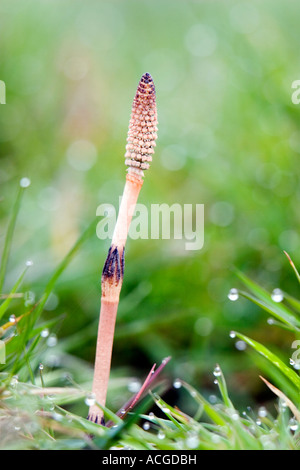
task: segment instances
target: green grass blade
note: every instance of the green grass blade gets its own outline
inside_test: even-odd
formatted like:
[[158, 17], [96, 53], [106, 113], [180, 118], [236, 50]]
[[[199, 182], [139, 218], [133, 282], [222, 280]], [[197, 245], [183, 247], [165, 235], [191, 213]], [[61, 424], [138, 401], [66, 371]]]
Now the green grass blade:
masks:
[[288, 366], [276, 355], [260, 343], [240, 333], [234, 332], [237, 337], [244, 341], [250, 346], [261, 355], [267, 359], [283, 373], [300, 391], [300, 378], [297, 373]]
[[1, 262], [0, 271], [0, 292], [2, 292], [8, 261], [12, 243], [13, 235], [16, 223], [17, 218], [21, 204], [22, 198], [25, 189], [26, 188], [20, 185], [18, 191], [16, 199], [13, 207], [11, 217], [8, 226], [5, 238], [4, 245]]
[[7, 310], [10, 304], [13, 299], [13, 294], [15, 293], [22, 282], [23, 279], [29, 267], [30, 266], [26, 266], [25, 270], [23, 271], [21, 275], [16, 282], [11, 291], [9, 295], [3, 303], [1, 304], [0, 309], [0, 319], [1, 319]]
[[230, 399], [228, 394], [227, 385], [222, 371], [219, 365], [217, 364], [214, 370], [214, 375], [216, 379], [224, 404], [229, 408], [234, 410], [234, 407]]
[[276, 302], [272, 300], [270, 293], [257, 284], [242, 273], [238, 271], [237, 275], [239, 278], [249, 289], [256, 297], [256, 298], [249, 294], [244, 292], [240, 292], [241, 295], [247, 298], [261, 307], [266, 311], [284, 323], [289, 325], [298, 331], [300, 327], [300, 321], [298, 317], [290, 310], [286, 306], [281, 303]]
[[203, 409], [206, 414], [212, 421], [214, 423], [221, 426], [226, 426], [227, 424], [226, 420], [223, 417], [198, 391], [193, 387], [184, 381], [182, 381], [182, 384], [186, 390], [187, 390], [197, 403], [201, 404], [203, 407]]

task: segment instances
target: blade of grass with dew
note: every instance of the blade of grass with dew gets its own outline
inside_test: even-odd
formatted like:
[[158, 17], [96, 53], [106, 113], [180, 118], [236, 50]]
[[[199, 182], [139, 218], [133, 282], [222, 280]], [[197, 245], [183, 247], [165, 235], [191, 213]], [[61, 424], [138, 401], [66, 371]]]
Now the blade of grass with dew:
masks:
[[124, 431], [129, 430], [132, 425], [138, 420], [143, 413], [151, 407], [152, 401], [151, 397], [146, 397], [142, 403], [138, 406], [135, 412], [130, 414], [126, 420], [121, 420], [117, 417], [105, 407], [101, 406], [105, 416], [107, 414], [110, 420], [114, 420], [118, 423], [116, 427], [108, 428], [108, 430], [103, 438], [98, 438], [94, 439], [94, 444], [100, 449], [104, 450], [108, 449], [120, 438]]
[[293, 319], [291, 319], [283, 318], [281, 314], [276, 310], [275, 310], [273, 306], [269, 306], [265, 303], [247, 292], [246, 292], [239, 290], [239, 295], [240, 295], [258, 306], [271, 315], [271, 316], [276, 318], [278, 320], [274, 320], [274, 324], [289, 331], [298, 332], [300, 331], [300, 328], [294, 325], [293, 323]]
[[268, 292], [256, 283], [248, 278], [248, 277], [239, 271], [237, 271], [237, 275], [242, 282], [251, 290], [253, 294], [257, 296], [257, 299], [244, 292], [240, 292], [240, 294], [247, 298], [256, 303], [269, 313], [277, 318], [277, 319], [299, 331], [300, 325], [300, 319], [290, 310], [287, 307], [280, 303], [273, 301], [269, 292]]
[[0, 320], [6, 312], [10, 304], [13, 299], [13, 294], [15, 293], [22, 282], [25, 275], [29, 267], [29, 265], [28, 264], [16, 282], [11, 291], [9, 295], [1, 305], [0, 308]]
[[176, 427], [180, 429], [180, 430], [185, 429], [187, 429], [183, 426], [186, 424], [186, 418], [185, 418], [181, 415], [179, 411], [169, 405], [156, 393], [151, 393], [150, 391], [150, 393], [154, 400], [156, 404], [161, 410], [169, 419], [174, 425]]
[[17, 195], [12, 211], [5, 238], [0, 268], [0, 292], [2, 292], [4, 282], [7, 268], [8, 261], [12, 243], [14, 231], [18, 214], [20, 209], [23, 194], [25, 189], [29, 186], [30, 182], [28, 179], [28, 184], [24, 185], [21, 179], [17, 194]]
[[225, 426], [227, 425], [226, 421], [220, 412], [215, 409], [196, 389], [186, 382], [185, 381], [181, 381], [184, 388], [188, 391], [195, 401], [203, 406], [203, 409], [207, 416], [216, 424], [221, 426]]
[[226, 406], [231, 409], [235, 409], [230, 399], [228, 394], [227, 385], [225, 380], [224, 375], [219, 365], [217, 364], [215, 369], [214, 372], [215, 377], [217, 381], [218, 385], [223, 401], [225, 405]]
[[300, 378], [297, 373], [284, 363], [278, 356], [273, 353], [263, 345], [260, 343], [240, 333], [234, 332], [236, 336], [242, 340], [250, 346], [261, 355], [266, 358], [284, 374], [300, 391]]
[[278, 367], [262, 355], [257, 353], [254, 348], [248, 348], [248, 354], [253, 364], [257, 369], [261, 371], [262, 375], [267, 376], [272, 382], [276, 383], [276, 386], [281, 390], [293, 401], [299, 405], [300, 401], [299, 396], [299, 390], [295, 384], [289, 380], [289, 378], [284, 374], [281, 371]]
[[[225, 406], [224, 410], [224, 414], [228, 417], [226, 420], [229, 424], [229, 428], [232, 432], [235, 443], [234, 447], [243, 449], [251, 447], [254, 448], [258, 448], [259, 446], [256, 440], [244, 425], [242, 420], [238, 412], [233, 405], [229, 397], [226, 383], [225, 378], [221, 369], [219, 365], [217, 364], [214, 370], [215, 381], [216, 381], [223, 400]], [[229, 435], [230, 438], [230, 432]]]

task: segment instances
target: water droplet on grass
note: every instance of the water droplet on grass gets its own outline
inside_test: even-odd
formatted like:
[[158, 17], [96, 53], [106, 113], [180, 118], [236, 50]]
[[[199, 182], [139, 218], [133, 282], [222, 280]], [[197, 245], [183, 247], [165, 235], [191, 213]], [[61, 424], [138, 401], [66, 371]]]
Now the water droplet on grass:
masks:
[[213, 394], [212, 393], [209, 397], [209, 402], [213, 404], [215, 404], [217, 401], [217, 396]]
[[56, 346], [57, 342], [57, 338], [55, 334], [51, 334], [48, 339], [47, 342], [48, 347], [52, 347]]
[[147, 422], [143, 423], [143, 426], [142, 426], [145, 431], [146, 429], [146, 431], [150, 429], [150, 427], [151, 427], [149, 422]]
[[25, 188], [29, 187], [31, 183], [30, 179], [26, 177], [23, 177], [20, 181], [20, 187]]
[[9, 321], [11, 323], [16, 323], [16, 317], [13, 313], [11, 316], [10, 314]]
[[28, 268], [29, 267], [33, 266], [33, 261], [31, 260], [27, 260], [25, 264]]
[[157, 435], [158, 439], [159, 439], [163, 440], [165, 437], [165, 433], [162, 431], [160, 429]]
[[10, 382], [10, 386], [13, 388], [15, 388], [17, 386], [18, 382], [18, 376], [14, 375], [16, 376], [13, 376]]
[[281, 289], [277, 288], [272, 291], [271, 297], [274, 302], [279, 303], [284, 299], [284, 295]]
[[173, 383], [173, 387], [176, 389], [178, 389], [182, 387], [182, 383], [180, 379], [176, 379]]
[[261, 417], [266, 417], [267, 415], [267, 411], [265, 407], [263, 406], [261, 406], [258, 410], [258, 416]]
[[186, 444], [188, 448], [193, 449], [197, 448], [199, 444], [199, 439], [197, 435], [190, 435], [186, 440]]
[[128, 390], [133, 393], [137, 393], [140, 389], [141, 387], [141, 383], [138, 379], [134, 379], [130, 381], [128, 385]]
[[222, 373], [220, 367], [218, 366], [216, 366], [213, 372], [213, 374], [216, 378], [217, 377], [221, 376]]
[[96, 401], [95, 394], [93, 393], [89, 393], [85, 398], [85, 403], [87, 406], [91, 406], [95, 405]]
[[239, 293], [237, 289], [236, 288], [232, 288], [232, 290], [231, 288], [228, 294], [228, 299], [232, 301], [235, 301], [239, 299]]
[[54, 419], [59, 422], [62, 421], [63, 417], [62, 415], [56, 412], [55, 411], [52, 415], [53, 419]]
[[236, 337], [236, 333], [233, 331], [232, 330], [229, 334], [230, 338], [235, 338]]
[[291, 418], [289, 422], [289, 426], [290, 430], [295, 431], [297, 431], [299, 427], [299, 423], [298, 422], [295, 418]]
[[162, 411], [166, 414], [170, 414], [171, 413], [170, 409], [166, 407], [162, 407]]
[[41, 333], [41, 337], [45, 338], [49, 336], [49, 330], [50, 329], [46, 328], [42, 330]]
[[236, 342], [235, 345], [236, 349], [240, 350], [241, 351], [245, 350], [247, 346], [245, 342], [242, 340], [240, 340]]

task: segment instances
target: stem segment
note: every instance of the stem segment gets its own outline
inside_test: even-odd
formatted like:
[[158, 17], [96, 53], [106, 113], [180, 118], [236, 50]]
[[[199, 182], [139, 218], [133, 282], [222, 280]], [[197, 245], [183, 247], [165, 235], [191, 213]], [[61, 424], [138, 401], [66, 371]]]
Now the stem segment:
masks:
[[115, 326], [120, 293], [122, 285], [124, 273], [124, 262], [125, 246], [128, 234], [130, 224], [139, 193], [143, 183], [143, 180], [134, 175], [127, 174], [126, 182], [111, 245], [103, 268], [101, 285], [102, 291], [100, 314], [97, 341], [93, 384], [92, 391], [95, 397], [96, 403], [90, 407], [88, 419], [99, 424], [103, 421], [103, 413], [97, 404], [105, 407], [109, 379]]

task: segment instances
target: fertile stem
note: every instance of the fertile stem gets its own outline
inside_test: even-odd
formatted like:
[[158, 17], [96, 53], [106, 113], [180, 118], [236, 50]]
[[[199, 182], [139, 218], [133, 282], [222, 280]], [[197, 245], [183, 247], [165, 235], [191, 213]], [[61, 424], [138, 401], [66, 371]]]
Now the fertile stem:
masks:
[[90, 407], [88, 419], [97, 423], [103, 422], [103, 413], [97, 404], [105, 406], [110, 370], [115, 325], [120, 293], [124, 274], [124, 260], [125, 246], [128, 235], [129, 227], [143, 182], [144, 171], [149, 168], [155, 145], [157, 126], [157, 117], [154, 85], [151, 76], [147, 73], [142, 76], [133, 102], [132, 111], [129, 127], [125, 157], [125, 164], [129, 167], [119, 212], [110, 248], [103, 269], [101, 285], [102, 291], [100, 315], [96, 351], [93, 386], [92, 391], [95, 396], [96, 403]]

